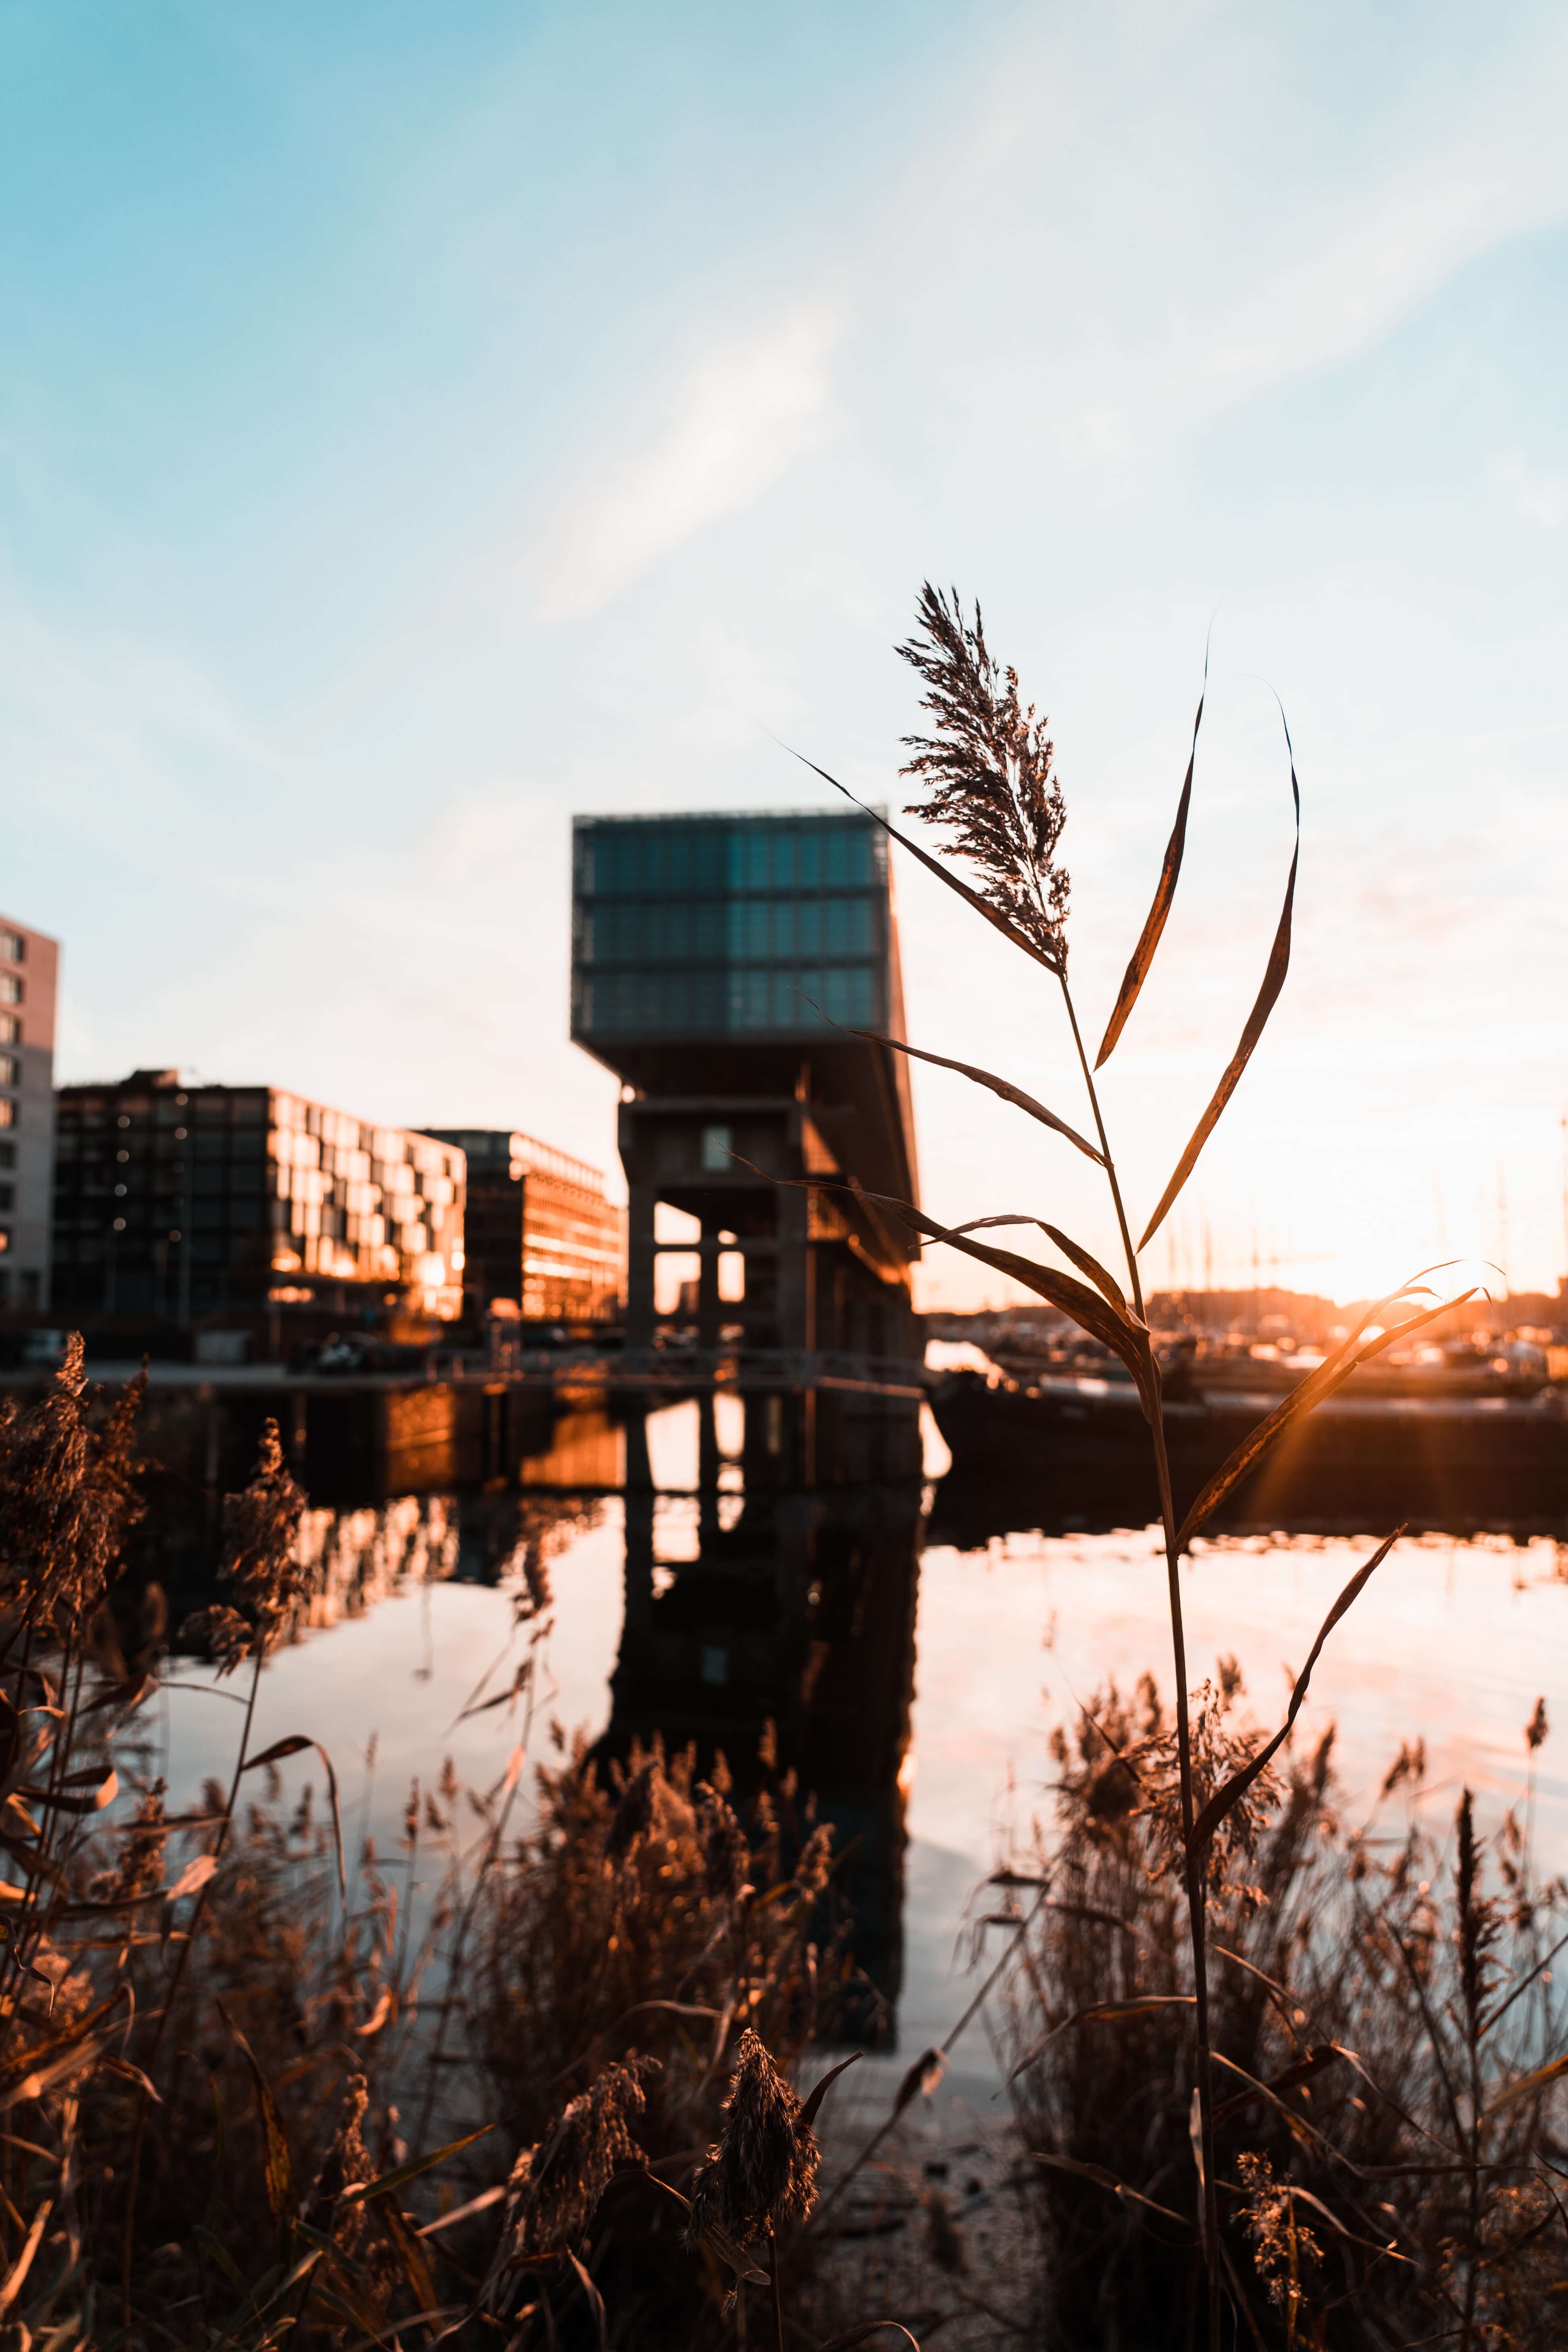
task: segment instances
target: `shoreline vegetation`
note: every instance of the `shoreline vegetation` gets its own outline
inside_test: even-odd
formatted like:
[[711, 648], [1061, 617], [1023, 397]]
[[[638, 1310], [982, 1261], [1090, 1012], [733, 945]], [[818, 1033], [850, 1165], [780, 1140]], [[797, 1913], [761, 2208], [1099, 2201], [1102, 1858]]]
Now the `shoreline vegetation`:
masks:
[[[1351, 1816], [1333, 1776], [1333, 1729], [1301, 1722], [1317, 1657], [1400, 1533], [1373, 1549], [1332, 1606], [1276, 1729], [1255, 1725], [1233, 1663], [1189, 1685], [1179, 1569], [1194, 1534], [1281, 1434], [1363, 1362], [1456, 1305], [1416, 1279], [1375, 1307], [1178, 1511], [1138, 1265], [1240, 1078], [1287, 976], [1296, 859], [1258, 1004], [1136, 1247], [1093, 1081], [1138, 1003], [1179, 880], [1202, 711], [1154, 901], [1092, 1068], [1068, 982], [1065, 808], [1045, 728], [959, 604], [926, 588], [909, 646], [935, 732], [910, 740], [910, 772], [976, 885], [905, 844], [1048, 978], [1077, 1045], [1094, 1140], [994, 1073], [954, 1064], [1100, 1167], [1124, 1247], [1126, 1284], [1055, 1225], [1007, 1213], [951, 1229], [893, 1200], [888, 1211], [1021, 1282], [1118, 1354], [1138, 1386], [1162, 1500], [1171, 1680], [1099, 1691], [1043, 1764], [1055, 1819], [983, 1892], [975, 1990], [952, 2034], [982, 2014], [1005, 2063], [1030, 2283], [1026, 2316], [994, 2312], [943, 2199], [924, 2200], [931, 2263], [900, 2269], [843, 2258], [848, 2215], [944, 2056], [915, 2055], [882, 2126], [858, 2147], [824, 2146], [855, 1969], [834, 1905], [834, 1843], [766, 1739], [756, 1761], [643, 1750], [605, 1768], [557, 1735], [542, 1765], [514, 1746], [489, 1788], [466, 1789], [438, 1755], [410, 1788], [397, 1853], [350, 1849], [331, 1743], [312, 1726], [252, 1751], [258, 1677], [310, 1595], [299, 1538], [304, 1503], [269, 1424], [251, 1482], [224, 1503], [220, 1598], [184, 1626], [239, 1701], [231, 1769], [174, 1812], [141, 1728], [162, 1650], [115, 1616], [115, 1587], [144, 1504], [135, 1447], [142, 1384], [91, 1399], [78, 1339], [38, 1402], [0, 1404], [0, 2352], [113, 2347], [708, 2347], [1032, 2341], [1071, 2347], [1550, 2347], [1568, 2335], [1567, 1886], [1538, 1879], [1532, 1852], [1535, 1764], [1550, 1729], [1544, 1701], [1521, 1730], [1520, 1802], [1484, 1841], [1465, 1789], [1441, 1836], [1424, 1826], [1425, 1754], [1407, 1744], [1364, 1815]], [[542, 1545], [514, 1600], [525, 1644], [543, 1640], [552, 1603]], [[1031, 1225], [1074, 1273], [975, 1237]], [[279, 1767], [297, 1756], [310, 1777], [290, 1804]], [[416, 1875], [438, 1891], [416, 1926]]]

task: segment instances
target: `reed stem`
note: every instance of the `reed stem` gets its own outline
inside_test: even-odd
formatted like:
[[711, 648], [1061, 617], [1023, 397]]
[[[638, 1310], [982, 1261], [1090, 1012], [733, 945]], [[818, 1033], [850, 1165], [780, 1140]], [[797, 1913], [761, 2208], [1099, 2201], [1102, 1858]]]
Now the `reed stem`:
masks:
[[[1220, 2329], [1217, 2191], [1213, 2141], [1213, 2074], [1206, 1963], [1206, 1909], [1201, 1856], [1193, 1853], [1194, 1801], [1188, 1675], [1174, 1513], [1159, 1368], [1145, 1327], [1141, 1340], [1150, 1376], [1150, 1428], [1160, 1496], [1167, 1574], [1167, 1597], [1172, 1636], [1185, 1884], [1194, 1982], [1198, 2088], [1203, 2173], [1205, 2259], [1207, 2274], [1210, 2352], [1218, 2352]], [[1109, 1138], [1063, 963], [1057, 973], [1094, 1121], [1122, 1243], [1133, 1307], [1142, 1326], [1146, 1322], [1141, 1276]]]

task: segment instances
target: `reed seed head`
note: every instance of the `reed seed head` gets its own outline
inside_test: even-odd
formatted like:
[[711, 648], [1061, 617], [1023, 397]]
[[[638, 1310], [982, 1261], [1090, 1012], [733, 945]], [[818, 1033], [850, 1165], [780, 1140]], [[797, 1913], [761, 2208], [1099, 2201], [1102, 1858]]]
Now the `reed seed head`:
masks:
[[265, 1422], [255, 1473], [247, 1487], [224, 1498], [224, 1551], [218, 1577], [232, 1585], [240, 1608], [216, 1603], [189, 1615], [180, 1633], [218, 1664], [220, 1677], [235, 1670], [246, 1658], [265, 1656], [293, 1611], [310, 1594], [313, 1570], [298, 1557], [297, 1540], [306, 1498], [285, 1465], [276, 1421]]
[[1067, 816], [1045, 719], [1022, 704], [1016, 670], [1000, 667], [987, 647], [978, 603], [969, 622], [955, 588], [950, 598], [927, 582], [919, 599], [917, 634], [896, 649], [926, 683], [921, 707], [933, 717], [936, 734], [904, 738], [912, 755], [900, 772], [919, 779], [927, 795], [907, 813], [950, 828], [956, 850], [973, 863], [981, 877], [980, 896], [1059, 970], [1066, 970], [1069, 877], [1055, 857]]
[[58, 1640], [79, 1639], [96, 1619], [120, 1566], [124, 1533], [142, 1514], [132, 1483], [138, 1467], [131, 1445], [145, 1384], [142, 1374], [119, 1396], [101, 1432], [89, 1426], [83, 1340], [72, 1333], [62, 1364], [43, 1397], [24, 1412], [9, 1412], [0, 1423], [0, 1601], [47, 1636]]
[[788, 2219], [805, 2220], [814, 2205], [820, 2155], [812, 2128], [802, 2120], [801, 2102], [779, 2073], [760, 2037], [750, 2027], [742, 2032], [720, 2139], [696, 2174], [692, 2187], [688, 2241], [693, 2244], [715, 2223], [741, 2246]]
[[632, 2137], [628, 2122], [647, 2106], [641, 2080], [658, 2070], [658, 2061], [634, 2054], [603, 2068], [587, 2090], [566, 2106], [552, 2130], [537, 2144], [520, 2152], [508, 2184], [507, 2220], [498, 2267], [507, 2267], [531, 2258], [575, 2252], [584, 2237], [595, 2210], [614, 2172], [623, 2166], [646, 2164], [646, 2156]]
[[716, 1900], [729, 1904], [738, 1901], [747, 1886], [750, 1868], [750, 1849], [743, 1827], [724, 1797], [710, 1784], [700, 1784], [696, 1793], [696, 1820], [702, 1844], [706, 1882], [709, 1893]]

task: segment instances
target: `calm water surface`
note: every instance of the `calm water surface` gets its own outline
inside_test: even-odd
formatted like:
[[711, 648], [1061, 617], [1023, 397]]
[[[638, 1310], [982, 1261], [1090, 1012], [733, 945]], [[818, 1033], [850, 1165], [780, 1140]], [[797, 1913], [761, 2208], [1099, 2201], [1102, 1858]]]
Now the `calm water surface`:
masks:
[[[262, 1675], [255, 1745], [305, 1730], [331, 1748], [343, 1788], [345, 1823], [393, 1852], [410, 1779], [432, 1783], [446, 1755], [471, 1784], [493, 1784], [524, 1737], [531, 1762], [550, 1757], [549, 1724], [596, 1738], [611, 1721], [610, 1681], [626, 1637], [628, 1557], [652, 1565], [651, 1593], [670, 1594], [741, 1528], [745, 1499], [731, 1489], [708, 1501], [678, 1490], [689, 1472], [679, 1407], [651, 1434], [655, 1475], [668, 1490], [642, 1506], [617, 1496], [542, 1509], [553, 1602], [531, 1721], [519, 1706], [459, 1718], [475, 1696], [505, 1688], [529, 1639], [513, 1622], [522, 1556], [506, 1546], [517, 1497], [401, 1499], [373, 1512], [312, 1516], [307, 1533], [320, 1558], [323, 1587], [311, 1626]], [[1146, 1667], [1170, 1690], [1163, 1568], [1153, 1529], [1098, 1535], [1013, 1534], [975, 1551], [924, 1547], [913, 1582], [912, 1658], [897, 1605], [856, 1638], [901, 1643], [908, 1716], [884, 1791], [895, 1833], [902, 1800], [904, 1951], [897, 2038], [905, 2054], [942, 2037], [967, 1999], [957, 1955], [965, 1913], [979, 1880], [1050, 1813], [1048, 1733], [1113, 1678], [1128, 1690]], [[1568, 1545], [1423, 1538], [1401, 1544], [1329, 1642], [1301, 1723], [1308, 1740], [1332, 1719], [1348, 1811], [1364, 1805], [1404, 1738], [1426, 1741], [1429, 1816], [1442, 1826], [1467, 1780], [1494, 1821], [1522, 1789], [1523, 1725], [1540, 1694], [1557, 1725], [1539, 1761], [1536, 1835], [1543, 1864], [1568, 1868]], [[1324, 1613], [1373, 1539], [1226, 1539], [1203, 1547], [1184, 1572], [1194, 1683], [1226, 1653], [1239, 1660], [1257, 1717], [1275, 1720]], [[160, 1702], [173, 1799], [231, 1759], [240, 1713], [203, 1671], [185, 1664]], [[983, 2043], [956, 2070], [976, 2093], [992, 2081]], [[700, 1624], [690, 1634], [699, 1677], [722, 1650]], [[302, 1782], [309, 1758], [284, 1768]]]

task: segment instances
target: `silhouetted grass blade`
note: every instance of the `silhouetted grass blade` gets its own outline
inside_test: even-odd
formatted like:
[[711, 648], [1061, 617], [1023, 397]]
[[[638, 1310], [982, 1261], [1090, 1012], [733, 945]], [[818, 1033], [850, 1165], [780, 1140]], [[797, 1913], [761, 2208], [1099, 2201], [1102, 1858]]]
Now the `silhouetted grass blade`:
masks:
[[1343, 1617], [1405, 1530], [1402, 1524], [1347, 1582], [1322, 1623], [1304, 1667], [1294, 1686], [1285, 1723], [1249, 1762], [1217, 1790], [1199, 1814], [1193, 1826], [1188, 1852], [1198, 1855], [1223, 1821], [1262, 1771], [1289, 1736], [1306, 1696], [1312, 1670], [1334, 1625]]
[[1033, 1259], [972, 1241], [963, 1229], [949, 1229], [900, 1198], [869, 1192], [857, 1185], [826, 1183], [819, 1180], [774, 1180], [790, 1183], [792, 1189], [840, 1191], [891, 1212], [931, 1239], [942, 1241], [1012, 1276], [1058, 1307], [1121, 1358], [1131, 1373], [1147, 1413], [1154, 1410], [1153, 1382], [1147, 1348], [1137, 1327], [1090, 1287]]
[[1059, 966], [1000, 912], [928, 853], [891, 825], [888, 820], [804, 754], [792, 754], [850, 801], [930, 871], [963, 899], [989, 923], [1034, 961], [1056, 975]]
[[884, 1034], [862, 1029], [851, 1029], [848, 1034], [892, 1047], [896, 1051], [967, 1076], [1066, 1138], [1098, 1165], [1105, 1165], [1100, 1151], [1062, 1119], [1026, 1092], [1004, 1079], [980, 1067], [920, 1049]]
[[955, 1231], [965, 1234], [1005, 1225], [1030, 1224], [1042, 1232], [1074, 1265], [1092, 1281], [1120, 1315], [1131, 1320], [1131, 1311], [1120, 1286], [1101, 1263], [1056, 1226], [1043, 1220], [1021, 1214], [999, 1214], [968, 1222]]
[[1287, 724], [1286, 733], [1296, 825], [1296, 839], [1282, 910], [1260, 990], [1232, 1058], [1190, 1140], [1140, 1241], [1139, 1249], [1145, 1248], [1174, 1202], [1246, 1068], [1282, 988], [1289, 969], [1294, 896], [1300, 856], [1300, 794]]
[[1294, 1423], [1303, 1418], [1347, 1381], [1358, 1366], [1476, 1294], [1469, 1290], [1458, 1298], [1446, 1300], [1396, 1325], [1363, 1346], [1357, 1345], [1365, 1328], [1389, 1298], [1370, 1308], [1341, 1348], [1251, 1430], [1203, 1487], [1183, 1520], [1175, 1539], [1178, 1552], [1184, 1549], [1226, 1495]]
[[1206, 697], [1208, 650], [1205, 645], [1204, 682], [1194, 726], [1192, 746], [1175, 819], [1149, 914], [1125, 974], [1094, 1066], [1097, 1071], [1110, 1056], [1138, 999], [1167, 920], [1182, 866], [1195, 761], [1195, 749]]

